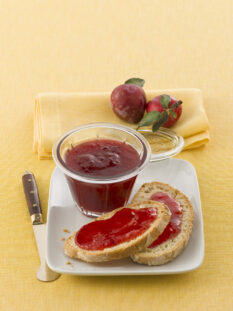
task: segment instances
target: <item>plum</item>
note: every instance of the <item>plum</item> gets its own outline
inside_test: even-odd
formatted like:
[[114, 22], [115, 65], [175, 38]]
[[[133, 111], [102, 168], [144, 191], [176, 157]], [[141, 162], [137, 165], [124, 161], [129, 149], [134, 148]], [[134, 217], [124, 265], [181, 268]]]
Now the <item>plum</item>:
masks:
[[[182, 106], [181, 104], [176, 107], [175, 108], [174, 104], [178, 103], [178, 101], [177, 99], [173, 97], [168, 95], [170, 98], [170, 100], [168, 106], [169, 109], [172, 109], [172, 113], [170, 113], [169, 112], [167, 121], [162, 124], [163, 127], [170, 127], [175, 124], [178, 119], [179, 119], [182, 112]], [[161, 112], [165, 111], [166, 107], [164, 107], [161, 101], [161, 95], [156, 97], [147, 103], [146, 108], [147, 113], [151, 112], [152, 111], [157, 111]], [[174, 108], [171, 107], [173, 107], [174, 105]]]
[[170, 127], [175, 124], [180, 117], [180, 116], [182, 112], [182, 101], [178, 100], [175, 98], [169, 95], [163, 94], [165, 95], [160, 95], [154, 98], [146, 104], [146, 110], [147, 112], [141, 121], [139, 122], [138, 127], [139, 128], [143, 126], [147, 126], [152, 124], [152, 130], [155, 131], [161, 126], [166, 127]]
[[142, 87], [145, 81], [141, 79], [137, 78], [133, 78], [128, 80], [123, 84], [118, 86], [112, 91], [111, 98], [111, 106], [116, 115], [121, 119], [129, 123], [138, 123], [142, 118], [144, 114], [146, 106], [146, 96], [144, 91]]

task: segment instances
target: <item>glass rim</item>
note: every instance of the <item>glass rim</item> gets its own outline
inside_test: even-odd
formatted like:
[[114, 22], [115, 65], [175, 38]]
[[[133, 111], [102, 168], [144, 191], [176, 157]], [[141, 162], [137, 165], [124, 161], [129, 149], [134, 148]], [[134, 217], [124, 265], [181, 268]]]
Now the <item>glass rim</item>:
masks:
[[[98, 122], [85, 124], [74, 128], [68, 131], [59, 138], [54, 144], [52, 150], [52, 156], [55, 163], [60, 170], [66, 175], [76, 180], [83, 182], [97, 184], [104, 184], [115, 183], [123, 181], [134, 177], [139, 174], [148, 163], [151, 157], [151, 148], [149, 143], [144, 136], [135, 130], [129, 127], [123, 125], [105, 122]], [[110, 128], [122, 131], [127, 133], [136, 138], [141, 143], [145, 156], [143, 160], [139, 165], [134, 168], [130, 170], [115, 176], [106, 177], [86, 176], [83, 174], [76, 172], [68, 167], [63, 160], [60, 154], [60, 148], [65, 139], [66, 139], [72, 134], [76, 132], [82, 131], [91, 128]]]

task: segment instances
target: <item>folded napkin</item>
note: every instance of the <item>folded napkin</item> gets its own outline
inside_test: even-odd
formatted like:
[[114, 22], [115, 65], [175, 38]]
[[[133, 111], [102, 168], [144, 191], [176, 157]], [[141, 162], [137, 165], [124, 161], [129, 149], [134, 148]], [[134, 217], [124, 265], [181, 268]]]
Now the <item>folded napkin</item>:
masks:
[[[38, 155], [39, 159], [50, 158], [53, 143], [63, 134], [74, 127], [87, 123], [98, 122], [110, 122], [123, 124], [135, 128], [136, 125], [127, 124], [118, 118], [113, 112], [110, 106], [110, 93], [39, 93], [35, 100], [34, 123], [34, 144], [33, 149]], [[168, 94], [173, 96], [178, 99], [183, 101], [183, 110], [179, 121], [171, 128], [183, 137], [185, 141], [185, 149], [195, 148], [201, 146], [209, 141], [209, 123], [204, 109], [202, 95], [200, 89], [168, 89], [164, 90], [146, 91], [147, 101], [158, 95], [163, 94]]]

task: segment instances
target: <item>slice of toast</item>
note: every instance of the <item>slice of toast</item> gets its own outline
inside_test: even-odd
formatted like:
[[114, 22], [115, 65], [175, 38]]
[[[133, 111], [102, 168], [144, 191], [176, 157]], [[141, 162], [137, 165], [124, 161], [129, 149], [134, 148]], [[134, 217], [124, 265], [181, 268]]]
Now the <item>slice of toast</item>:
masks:
[[171, 261], [180, 254], [187, 244], [192, 230], [193, 221], [194, 215], [192, 205], [188, 198], [181, 192], [167, 184], [162, 183], [158, 182], [153, 182], [144, 184], [135, 195], [132, 200], [132, 204], [136, 204], [146, 200], [149, 200], [154, 193], [159, 192], [163, 192], [167, 193], [177, 201], [180, 205], [183, 211], [181, 227], [181, 231], [178, 235], [173, 238], [169, 239], [161, 244], [153, 248], [148, 248], [144, 251], [131, 255], [132, 260], [136, 262], [141, 264], [154, 265], [161, 265]]
[[[147, 200], [147, 201], [129, 205], [127, 208], [135, 209], [148, 208], [155, 208], [157, 211], [157, 215], [156, 219], [152, 222], [148, 229], [140, 235], [135, 238], [125, 242], [120, 243], [112, 247], [105, 248], [102, 250], [87, 250], [78, 246], [75, 241], [76, 232], [66, 240], [64, 247], [64, 251], [66, 255], [72, 258], [76, 258], [88, 262], [100, 262], [114, 260], [124, 258], [130, 256], [130, 255], [143, 250], [155, 240], [163, 231], [169, 222], [171, 215], [170, 211], [166, 205], [158, 202]], [[111, 217], [118, 211], [125, 207], [122, 207], [101, 216], [93, 221], [97, 221], [107, 219]]]

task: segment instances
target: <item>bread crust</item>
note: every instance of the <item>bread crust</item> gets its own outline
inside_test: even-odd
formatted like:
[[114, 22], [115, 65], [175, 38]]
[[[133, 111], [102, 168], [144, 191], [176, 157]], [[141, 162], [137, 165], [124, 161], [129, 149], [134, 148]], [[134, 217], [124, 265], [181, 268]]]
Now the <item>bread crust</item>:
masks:
[[180, 191], [174, 188], [167, 184], [159, 182], [153, 182], [151, 183], [147, 183], [142, 185], [138, 192], [134, 195], [132, 202], [133, 204], [150, 198], [153, 193], [159, 192], [163, 192], [167, 193], [180, 203], [183, 210], [183, 214], [181, 228], [181, 232], [175, 237], [159, 245], [154, 248], [148, 248], [144, 251], [131, 255], [132, 260], [136, 262], [141, 264], [154, 265], [161, 265], [170, 262], [180, 254], [186, 246], [189, 240], [191, 233], [193, 224], [194, 214], [192, 205], [188, 198]]
[[[145, 250], [147, 246], [151, 244], [163, 231], [169, 222], [171, 215], [170, 211], [166, 205], [155, 201], [147, 200], [147, 201], [129, 205], [127, 208], [136, 209], [153, 207], [157, 209], [158, 213], [157, 217], [148, 229], [144, 233], [132, 240], [125, 242], [119, 244], [113, 247], [106, 248], [102, 250], [86, 250], [79, 247], [75, 242], [75, 238], [76, 232], [66, 240], [64, 247], [64, 251], [66, 255], [72, 258], [80, 259], [87, 262], [101, 262], [115, 260], [127, 257], [135, 253]], [[123, 208], [118, 208], [113, 211], [103, 215], [94, 220], [95, 221], [106, 219], [111, 217], [118, 211]]]

